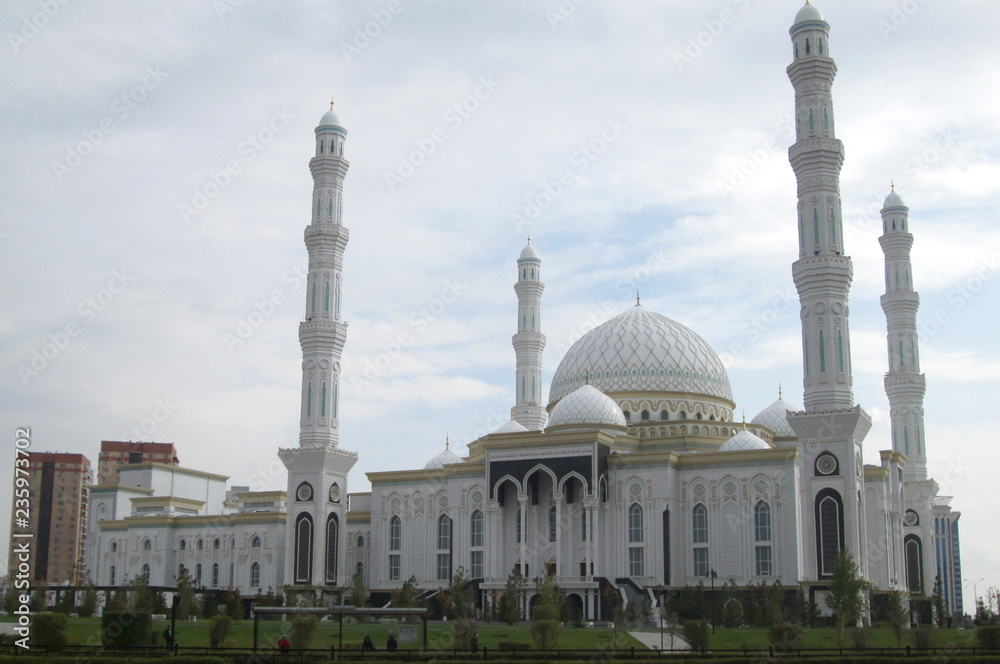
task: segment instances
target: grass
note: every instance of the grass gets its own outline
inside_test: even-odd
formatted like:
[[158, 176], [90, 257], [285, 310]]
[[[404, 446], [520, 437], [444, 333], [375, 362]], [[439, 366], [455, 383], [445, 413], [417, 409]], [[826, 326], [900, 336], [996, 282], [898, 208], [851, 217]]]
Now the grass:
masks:
[[[498, 649], [500, 642], [532, 643], [529, 624], [511, 626], [479, 623], [476, 627], [480, 645], [492, 651]], [[558, 646], [565, 649], [605, 649], [609, 643], [609, 631], [602, 627], [588, 628], [563, 627]], [[343, 647], [359, 647], [365, 635], [370, 635], [378, 650], [384, 649], [388, 635], [395, 626], [388, 623], [344, 623]], [[199, 620], [195, 622], [178, 621], [176, 627], [176, 641], [180, 647], [208, 647], [210, 620]], [[70, 620], [67, 630], [68, 641], [73, 644], [100, 644], [101, 630], [99, 618], [79, 618]], [[455, 642], [451, 625], [447, 623], [430, 623], [428, 627], [428, 646], [432, 649], [449, 649], [460, 647]], [[282, 634], [290, 634], [290, 623], [262, 620], [259, 624], [259, 647], [273, 648]], [[225, 647], [248, 648], [253, 645], [253, 620], [246, 620], [234, 623], [225, 643]], [[320, 622], [317, 626], [316, 635], [310, 647], [325, 649], [339, 644], [337, 622]], [[619, 635], [618, 648], [644, 647], [625, 632]], [[162, 634], [170, 621], [154, 621], [153, 630], [158, 643], [162, 644]], [[399, 649], [418, 648], [422, 638], [422, 627], [418, 622], [416, 626], [418, 644], [399, 643]]]
[[[739, 628], [717, 628], [716, 633], [709, 636], [709, 647], [713, 649], [744, 649], [763, 650], [768, 648], [769, 644], [767, 629]], [[839, 640], [837, 628], [812, 628], [805, 631], [801, 648], [855, 648], [851, 628], [845, 629], [842, 645]], [[959, 647], [971, 647], [977, 645], [975, 630], [941, 629], [936, 632], [936, 647], [954, 646]], [[883, 648], [898, 647], [896, 636], [889, 628], [872, 629], [868, 647], [873, 648]], [[915, 646], [913, 630], [906, 629], [902, 635], [902, 647]]]

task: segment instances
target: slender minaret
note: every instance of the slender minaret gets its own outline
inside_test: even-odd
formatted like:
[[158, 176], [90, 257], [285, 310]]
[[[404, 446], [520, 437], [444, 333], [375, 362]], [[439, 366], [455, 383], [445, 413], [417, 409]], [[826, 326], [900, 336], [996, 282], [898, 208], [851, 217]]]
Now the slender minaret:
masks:
[[518, 332], [511, 338], [516, 355], [516, 396], [513, 419], [529, 430], [541, 430], [547, 421], [542, 396], [542, 357], [546, 338], [541, 332], [541, 296], [545, 286], [540, 280], [541, 261], [529, 238], [517, 261], [518, 278], [514, 288], [518, 298]]
[[338, 410], [341, 355], [346, 339], [347, 325], [341, 321], [342, 261], [349, 234], [347, 228], [342, 225], [343, 182], [349, 165], [343, 154], [347, 131], [342, 127], [331, 101], [331, 108], [323, 117], [315, 130], [316, 144], [315, 155], [309, 163], [314, 183], [311, 211], [312, 221], [305, 229], [304, 238], [308, 250], [309, 262], [305, 318], [299, 327], [299, 337], [303, 356], [299, 445], [338, 445]]
[[920, 366], [916, 314], [919, 304], [919, 295], [913, 290], [910, 252], [914, 238], [908, 231], [908, 209], [893, 187], [881, 211], [883, 222], [883, 234], [879, 239], [885, 258], [885, 273], [886, 293], [880, 298], [887, 322], [888, 371], [885, 376], [885, 389], [889, 400], [892, 431], [893, 450], [904, 454], [909, 459], [904, 468], [904, 480], [919, 481], [927, 479], [926, 458], [923, 435], [923, 402], [925, 391], [925, 376], [920, 373]]
[[797, 179], [799, 258], [793, 265], [793, 275], [801, 305], [804, 382], [804, 405], [807, 412], [853, 408], [851, 360], [848, 320], [848, 296], [853, 274], [852, 261], [844, 254], [839, 176], [844, 157], [843, 145], [835, 136], [831, 87], [837, 68], [829, 53], [829, 25], [815, 7], [808, 3], [799, 12], [790, 31], [794, 59], [787, 72], [795, 91], [796, 141], [789, 149], [789, 158]]
[[[315, 156], [309, 161], [314, 183], [309, 225], [304, 234], [309, 260], [305, 318], [298, 328], [303, 357], [299, 447], [279, 449], [279, 457], [287, 470], [287, 512], [283, 577], [280, 584], [330, 588], [345, 586], [351, 579], [346, 560], [346, 512], [349, 472], [358, 459], [358, 454], [339, 448], [338, 412], [340, 364], [347, 328], [340, 315], [342, 261], [349, 231], [342, 225], [341, 203], [348, 162], [342, 157], [346, 133], [332, 107], [324, 114], [315, 130], [316, 138]], [[271, 563], [280, 566], [280, 558]]]

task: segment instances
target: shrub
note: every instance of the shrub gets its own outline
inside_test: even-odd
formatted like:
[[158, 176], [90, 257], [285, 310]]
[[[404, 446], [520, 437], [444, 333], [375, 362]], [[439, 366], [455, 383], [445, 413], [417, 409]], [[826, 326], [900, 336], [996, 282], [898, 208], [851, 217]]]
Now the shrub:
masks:
[[315, 616], [311, 615], [299, 615], [292, 619], [290, 629], [290, 635], [289, 639], [293, 648], [300, 649], [308, 648], [315, 635], [317, 621]]
[[529, 650], [531, 645], [524, 643], [516, 642], [500, 641], [498, 645], [498, 649], [502, 651], [512, 651]]
[[804, 633], [804, 629], [798, 625], [776, 624], [768, 627], [768, 633], [770, 645], [777, 651], [785, 651], [794, 650], [800, 647]]
[[691, 620], [684, 623], [683, 630], [683, 637], [690, 645], [692, 650], [697, 651], [703, 651], [708, 648], [709, 630], [707, 621], [701, 620]]
[[31, 644], [43, 646], [65, 646], [67, 642], [65, 631], [68, 621], [68, 616], [64, 613], [39, 613], [32, 616], [31, 623]]
[[871, 642], [872, 632], [871, 628], [863, 627], [854, 627], [852, 631], [852, 638], [855, 648], [859, 650], [867, 648]]
[[152, 623], [151, 614], [147, 613], [112, 612], [105, 611], [101, 618], [102, 642], [107, 646], [149, 646], [152, 639]]
[[980, 647], [990, 649], [1000, 649], [1000, 626], [994, 625], [982, 626], [977, 629], [977, 639]]
[[226, 615], [212, 617], [209, 630], [209, 634], [211, 647], [221, 647], [223, 644], [231, 628], [233, 621], [231, 617]]
[[924, 650], [934, 647], [936, 641], [937, 631], [930, 625], [922, 624], [917, 626], [913, 631], [914, 643], [917, 649]]

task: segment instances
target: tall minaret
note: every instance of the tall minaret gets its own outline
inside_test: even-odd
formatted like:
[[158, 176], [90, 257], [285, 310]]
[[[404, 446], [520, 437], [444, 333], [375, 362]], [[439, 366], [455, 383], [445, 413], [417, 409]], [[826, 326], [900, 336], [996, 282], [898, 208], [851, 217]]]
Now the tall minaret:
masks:
[[[349, 472], [358, 459], [357, 454], [340, 448], [338, 426], [340, 361], [348, 327], [341, 320], [342, 261], [349, 231], [342, 225], [341, 203], [348, 162], [342, 157], [346, 133], [332, 107], [323, 115], [317, 128], [315, 154], [309, 163], [314, 183], [309, 225], [304, 234], [309, 260], [305, 318], [298, 328], [303, 358], [299, 446], [279, 450], [279, 457], [287, 469], [287, 511], [283, 576], [279, 585], [296, 585], [321, 589], [343, 588], [350, 580], [351, 573], [346, 564], [346, 510]], [[272, 564], [281, 565], [280, 558]]]
[[542, 396], [542, 356], [545, 344], [545, 337], [541, 332], [541, 296], [545, 286], [540, 280], [541, 261], [529, 238], [517, 261], [518, 278], [514, 288], [518, 298], [518, 332], [511, 338], [516, 355], [516, 396], [513, 419], [529, 430], [541, 430], [547, 421]]
[[324, 115], [315, 131], [316, 141], [315, 155], [309, 163], [314, 183], [311, 211], [312, 220], [305, 230], [304, 237], [309, 257], [309, 265], [305, 317], [298, 330], [303, 359], [299, 445], [304, 446], [338, 444], [339, 435], [338, 424], [339, 381], [341, 369], [341, 355], [346, 339], [347, 325], [341, 321], [342, 261], [349, 234], [347, 228], [342, 225], [343, 182], [349, 165], [343, 154], [347, 132], [342, 126], [331, 101], [331, 109]]
[[848, 320], [848, 294], [853, 274], [852, 261], [844, 254], [839, 176], [844, 157], [843, 145], [835, 136], [831, 89], [837, 68], [829, 53], [829, 25], [815, 7], [807, 2], [797, 15], [790, 32], [793, 43], [793, 62], [786, 70], [795, 90], [796, 141], [789, 149], [789, 158], [797, 179], [799, 258], [793, 265], [793, 277], [800, 297], [801, 309], [804, 380], [804, 405], [807, 412], [853, 408], [851, 359]]
[[885, 274], [886, 292], [880, 299], [887, 321], [888, 370], [885, 376], [885, 388], [890, 404], [893, 450], [905, 454], [909, 461], [904, 467], [904, 478], [909, 481], [927, 480], [925, 448], [923, 437], [923, 400], [925, 392], [925, 376], [920, 373], [920, 368], [916, 313], [919, 306], [919, 295], [913, 290], [910, 252], [914, 238], [908, 231], [908, 209], [893, 187], [881, 211], [883, 222], [883, 234], [879, 239], [885, 258]]

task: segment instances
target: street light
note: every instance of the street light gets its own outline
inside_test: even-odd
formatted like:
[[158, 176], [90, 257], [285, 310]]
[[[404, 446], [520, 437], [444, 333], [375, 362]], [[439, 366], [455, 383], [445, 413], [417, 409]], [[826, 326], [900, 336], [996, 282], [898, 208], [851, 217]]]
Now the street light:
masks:
[[964, 581], [967, 585], [972, 585], [974, 594], [973, 611], [973, 617], [975, 618], [976, 614], [978, 611], [978, 601], [977, 584], [985, 579], [981, 577], [978, 581], [971, 581], [965, 578]]
[[718, 576], [713, 567], [709, 572], [710, 580], [711, 578], [712, 600], [712, 633], [715, 634], [716, 612], [717, 604], [715, 590], [715, 580]]

